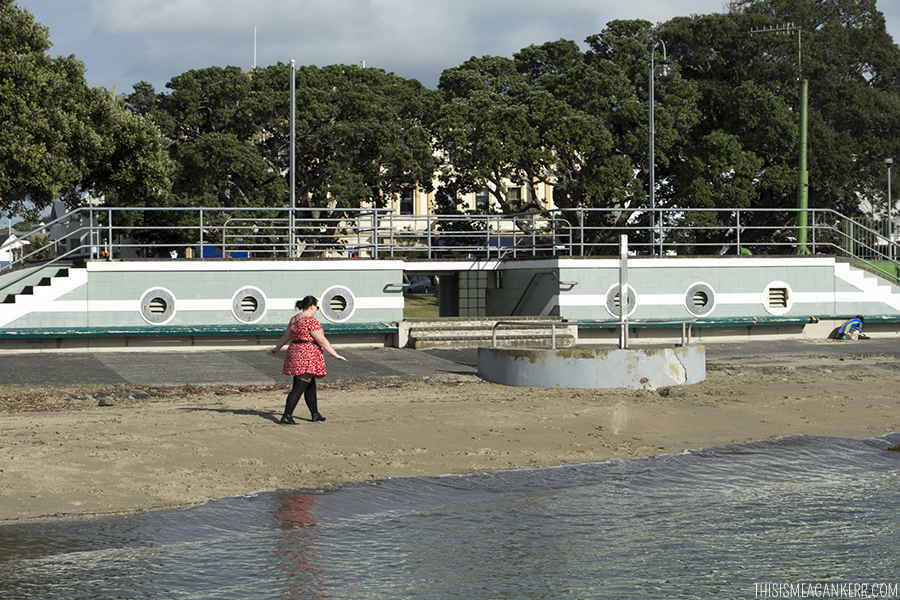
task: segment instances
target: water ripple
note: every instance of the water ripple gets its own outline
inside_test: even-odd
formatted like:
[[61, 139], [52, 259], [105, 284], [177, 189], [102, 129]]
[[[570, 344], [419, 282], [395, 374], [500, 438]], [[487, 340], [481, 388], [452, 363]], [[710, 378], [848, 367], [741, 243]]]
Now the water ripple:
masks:
[[392, 479], [378, 483], [348, 484], [325, 493], [302, 490], [219, 500], [185, 510], [92, 521], [0, 526], [0, 594], [4, 598], [505, 598], [748, 598], [755, 582], [894, 581], [900, 498], [900, 453], [884, 451], [900, 441], [900, 433], [869, 440], [797, 436], [643, 459], [624, 459], [595, 464], [461, 476]]

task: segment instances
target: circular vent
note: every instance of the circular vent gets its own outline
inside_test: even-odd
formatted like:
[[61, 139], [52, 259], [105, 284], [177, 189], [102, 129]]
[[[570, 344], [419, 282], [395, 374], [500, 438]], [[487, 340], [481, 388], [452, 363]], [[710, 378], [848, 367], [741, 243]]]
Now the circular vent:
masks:
[[238, 290], [233, 296], [231, 304], [233, 316], [240, 322], [245, 323], [252, 323], [260, 321], [266, 315], [266, 297], [260, 289], [252, 286], [248, 286]]
[[705, 283], [699, 282], [692, 285], [686, 290], [684, 299], [685, 307], [690, 314], [694, 316], [705, 316], [710, 314], [715, 307], [715, 293], [712, 287]]
[[694, 293], [693, 298], [693, 304], [695, 308], [702, 308], [708, 305], [709, 301], [708, 295], [705, 292], [699, 291]]
[[168, 304], [164, 298], [157, 297], [150, 300], [149, 305], [149, 310], [152, 315], [164, 315], [168, 308]]
[[337, 315], [341, 315], [347, 308], [348, 303], [345, 297], [340, 295], [336, 295], [331, 298], [330, 303], [330, 309]]
[[320, 301], [321, 313], [323, 317], [332, 322], [344, 322], [348, 320], [353, 316], [356, 306], [355, 298], [351, 290], [342, 286], [335, 286], [328, 289], [324, 292]]
[[[609, 288], [606, 294], [606, 308], [610, 315], [617, 318], [620, 316], [620, 287], [617, 282]], [[636, 309], [636, 295], [635, 291], [630, 285], [626, 285], [625, 302], [625, 312], [626, 316], [630, 316]]]
[[140, 306], [141, 317], [150, 324], [159, 325], [169, 322], [175, 315], [175, 297], [170, 291], [164, 288], [152, 288], [144, 293], [141, 299]]

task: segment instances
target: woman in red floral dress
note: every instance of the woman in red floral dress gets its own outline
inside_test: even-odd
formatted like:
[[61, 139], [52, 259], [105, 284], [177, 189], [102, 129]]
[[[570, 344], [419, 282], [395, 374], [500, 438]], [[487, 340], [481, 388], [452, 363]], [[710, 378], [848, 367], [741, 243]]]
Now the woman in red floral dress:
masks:
[[283, 424], [295, 424], [292, 414], [302, 394], [311, 413], [311, 421], [316, 422], [326, 420], [317, 410], [316, 379], [326, 375], [323, 350], [338, 360], [347, 361], [344, 357], [337, 353], [325, 337], [322, 327], [314, 316], [318, 308], [318, 300], [312, 296], [308, 296], [296, 302], [295, 308], [301, 312], [291, 318], [286, 331], [271, 352], [275, 354], [290, 341], [282, 370], [283, 374], [293, 376], [293, 386], [287, 397], [284, 413], [280, 421]]

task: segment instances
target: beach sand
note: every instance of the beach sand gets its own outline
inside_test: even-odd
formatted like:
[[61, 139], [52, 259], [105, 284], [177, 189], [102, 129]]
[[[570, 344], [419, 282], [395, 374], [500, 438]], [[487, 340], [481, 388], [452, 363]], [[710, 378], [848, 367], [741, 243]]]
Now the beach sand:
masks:
[[[784, 357], [750, 365], [747, 360], [710, 364], [705, 382], [650, 391], [517, 388], [488, 383], [469, 376], [402, 382], [320, 384], [319, 404], [327, 422], [278, 425], [287, 387], [97, 388], [3, 388], [0, 401], [0, 523], [91, 518], [182, 507], [217, 498], [284, 489], [313, 488], [394, 477], [432, 476], [604, 461], [621, 457], [652, 456], [799, 434], [867, 439], [900, 430], [900, 370], [892, 357], [846, 358]], [[308, 418], [302, 401], [295, 415]]]

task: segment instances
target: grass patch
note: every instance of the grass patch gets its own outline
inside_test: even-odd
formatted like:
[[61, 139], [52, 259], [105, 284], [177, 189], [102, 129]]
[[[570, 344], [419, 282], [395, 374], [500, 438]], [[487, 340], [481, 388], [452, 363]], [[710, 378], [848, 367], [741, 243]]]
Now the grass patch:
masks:
[[404, 307], [403, 318], [435, 318], [439, 316], [438, 294], [409, 294], [404, 297]]
[[895, 280], [900, 279], [900, 270], [894, 263], [887, 261], [882, 261], [874, 260], [869, 263], [865, 263], [856, 261], [850, 261], [851, 265], [871, 273], [886, 280], [891, 281], [892, 276]]

